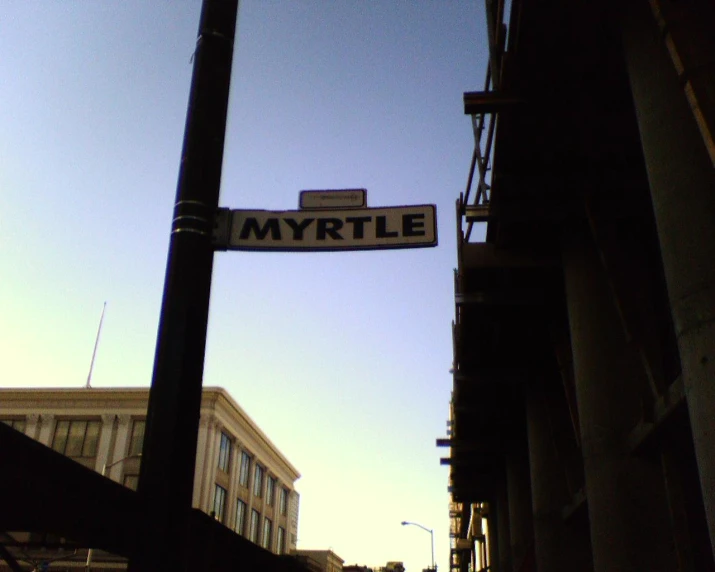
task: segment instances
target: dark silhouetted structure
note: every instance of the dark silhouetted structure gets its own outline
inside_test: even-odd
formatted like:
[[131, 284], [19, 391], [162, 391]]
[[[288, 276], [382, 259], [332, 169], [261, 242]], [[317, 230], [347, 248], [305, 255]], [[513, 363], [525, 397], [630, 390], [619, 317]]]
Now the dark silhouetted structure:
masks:
[[[451, 451], [441, 462], [451, 466], [452, 569], [488, 568], [491, 572], [521, 571], [712, 570], [715, 527], [715, 144], [715, 5], [708, 1], [633, 0], [625, 2], [486, 0], [490, 60], [485, 91], [464, 94], [465, 112], [472, 117], [476, 143], [467, 188], [458, 201], [458, 268], [455, 275], [454, 376], [449, 436], [437, 442]], [[473, 227], [486, 222], [485, 242], [474, 241]]]

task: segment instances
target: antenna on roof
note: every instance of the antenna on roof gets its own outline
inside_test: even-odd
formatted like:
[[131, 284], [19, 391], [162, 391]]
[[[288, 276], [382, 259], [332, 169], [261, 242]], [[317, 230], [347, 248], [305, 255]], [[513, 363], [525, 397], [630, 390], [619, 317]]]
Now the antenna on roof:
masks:
[[98, 329], [93, 352], [88, 376], [85, 388], [90, 389], [91, 387], [91, 380], [95, 359], [99, 341], [104, 316], [107, 304], [105, 300], [103, 307], [100, 318]]

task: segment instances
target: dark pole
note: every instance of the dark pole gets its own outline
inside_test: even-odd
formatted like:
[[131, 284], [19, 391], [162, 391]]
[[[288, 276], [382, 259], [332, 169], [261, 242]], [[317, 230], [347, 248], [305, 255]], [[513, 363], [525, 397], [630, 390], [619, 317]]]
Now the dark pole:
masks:
[[186, 570], [189, 516], [191, 509], [213, 257], [212, 231], [218, 204], [234, 38], [239, 0], [203, 0], [193, 71], [165, 279], [165, 283], [149, 403], [138, 493], [142, 508], [138, 530], [137, 550], [130, 558], [130, 570], [145, 572], [161, 570]]

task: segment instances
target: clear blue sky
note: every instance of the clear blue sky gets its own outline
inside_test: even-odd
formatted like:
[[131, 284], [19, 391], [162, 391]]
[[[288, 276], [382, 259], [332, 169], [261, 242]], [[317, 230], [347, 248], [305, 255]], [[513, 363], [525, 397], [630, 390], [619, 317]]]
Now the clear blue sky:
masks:
[[[349, 563], [375, 565], [402, 559], [410, 572], [419, 571], [429, 563], [429, 536], [415, 527], [400, 527], [402, 519], [434, 527], [438, 566], [448, 570], [448, 470], [440, 465], [434, 438], [444, 435], [451, 389], [453, 273], [456, 263], [454, 202], [465, 184], [473, 145], [469, 119], [463, 115], [462, 92], [482, 89], [486, 63], [483, 4], [474, 1], [244, 0], [240, 6], [220, 204], [231, 208], [295, 209], [300, 189], [367, 188], [369, 206], [436, 203], [440, 245], [433, 249], [336, 253], [218, 253], [215, 262], [204, 384], [224, 386], [302, 472], [299, 548], [331, 548]], [[0, 29], [0, 383], [5, 387], [84, 385], [103, 300], [108, 306], [93, 378], [94, 386], [147, 386], [150, 382], [163, 279], [200, 5], [199, 1], [27, 1], [4, 4]]]

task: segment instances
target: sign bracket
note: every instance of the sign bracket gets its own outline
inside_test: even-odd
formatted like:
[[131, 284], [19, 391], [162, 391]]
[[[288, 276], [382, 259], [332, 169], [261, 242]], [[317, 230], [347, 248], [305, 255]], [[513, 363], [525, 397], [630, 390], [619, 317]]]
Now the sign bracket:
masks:
[[212, 244], [214, 251], [224, 251], [228, 250], [231, 227], [232, 217], [231, 210], [227, 208], [218, 208], [215, 213], [213, 229], [212, 230]]

